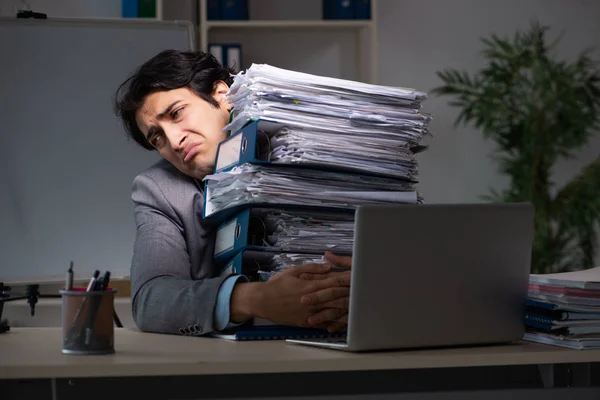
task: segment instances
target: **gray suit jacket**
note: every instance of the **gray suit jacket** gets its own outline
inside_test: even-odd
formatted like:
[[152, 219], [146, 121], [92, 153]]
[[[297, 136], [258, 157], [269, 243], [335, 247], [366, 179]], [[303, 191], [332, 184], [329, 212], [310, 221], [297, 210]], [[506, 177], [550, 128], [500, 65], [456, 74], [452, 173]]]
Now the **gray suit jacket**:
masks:
[[132, 187], [135, 221], [137, 229], [131, 268], [132, 302], [134, 320], [140, 330], [149, 332], [202, 335], [214, 331], [214, 309], [219, 289], [226, 277], [218, 277], [218, 272], [212, 262], [216, 225], [202, 220], [203, 194], [201, 183], [182, 173], [165, 160], [161, 160], [135, 178]]

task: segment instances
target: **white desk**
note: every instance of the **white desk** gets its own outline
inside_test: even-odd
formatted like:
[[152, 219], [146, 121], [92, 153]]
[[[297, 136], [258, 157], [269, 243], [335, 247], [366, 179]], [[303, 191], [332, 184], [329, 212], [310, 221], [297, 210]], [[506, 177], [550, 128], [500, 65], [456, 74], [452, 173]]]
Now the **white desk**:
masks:
[[[61, 332], [59, 328], [15, 328], [0, 336], [0, 383], [10, 394], [18, 386], [29, 385], [42, 393], [53, 391], [56, 398], [105, 398], [106, 390], [119, 391], [133, 387], [140, 399], [161, 392], [170, 394], [168, 398], [189, 398], [190, 391], [196, 391], [197, 398], [239, 396], [250, 391], [264, 391], [266, 395], [282, 396], [287, 393], [299, 395], [332, 394], [410, 392], [425, 390], [459, 390], [540, 387], [554, 385], [561, 386], [598, 385], [595, 369], [600, 361], [600, 350], [578, 351], [524, 342], [504, 345], [443, 349], [364, 353], [359, 354], [294, 345], [279, 341], [233, 342], [219, 339], [152, 334], [115, 328], [115, 354], [98, 356], [65, 355], [61, 353]], [[563, 374], [581, 367], [587, 376], [573, 379]], [[540, 365], [544, 366], [541, 374], [551, 377], [557, 371], [562, 374], [549, 383], [540, 378]]]

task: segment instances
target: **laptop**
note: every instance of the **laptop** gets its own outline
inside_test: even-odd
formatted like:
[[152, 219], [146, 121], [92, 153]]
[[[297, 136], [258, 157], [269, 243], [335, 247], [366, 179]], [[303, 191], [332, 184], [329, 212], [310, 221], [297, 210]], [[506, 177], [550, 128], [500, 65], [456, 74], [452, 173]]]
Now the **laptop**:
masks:
[[438, 347], [503, 343], [519, 340], [525, 335], [524, 314], [528, 288], [534, 223], [534, 207], [529, 203], [469, 204], [367, 205], [358, 207], [356, 212], [347, 335], [341, 338], [287, 339], [289, 343], [324, 347], [349, 351], [362, 351]]

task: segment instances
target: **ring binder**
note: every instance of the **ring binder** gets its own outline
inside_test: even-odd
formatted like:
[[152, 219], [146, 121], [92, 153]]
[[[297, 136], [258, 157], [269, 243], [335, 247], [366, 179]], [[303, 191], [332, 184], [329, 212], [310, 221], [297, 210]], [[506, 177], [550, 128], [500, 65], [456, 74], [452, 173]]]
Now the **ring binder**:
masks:
[[350, 255], [352, 251], [354, 223], [354, 212], [346, 212], [304, 211], [292, 208], [287, 209], [281, 208], [266, 209], [262, 208], [250, 208], [244, 210], [222, 223], [217, 229], [214, 256], [215, 262], [221, 263], [239, 251], [246, 250], [321, 254], [327, 251], [335, 251], [341, 255]]

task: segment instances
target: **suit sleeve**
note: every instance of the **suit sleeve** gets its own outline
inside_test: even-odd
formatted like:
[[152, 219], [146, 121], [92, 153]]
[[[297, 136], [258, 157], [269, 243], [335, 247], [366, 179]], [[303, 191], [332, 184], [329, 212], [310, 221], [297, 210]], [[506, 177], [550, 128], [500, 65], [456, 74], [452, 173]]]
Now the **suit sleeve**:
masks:
[[191, 278], [191, 262], [187, 251], [182, 224], [158, 185], [148, 176], [140, 175], [134, 179], [132, 191], [136, 229], [136, 233], [131, 270], [132, 298], [132, 310], [134, 321], [141, 331], [161, 333], [202, 335], [210, 333], [215, 330], [214, 313], [219, 290], [228, 276], [195, 280]]

